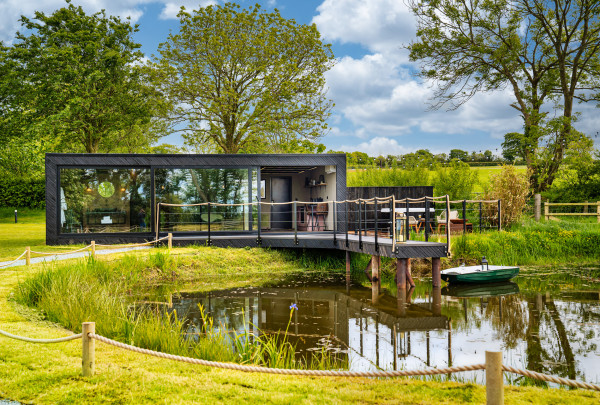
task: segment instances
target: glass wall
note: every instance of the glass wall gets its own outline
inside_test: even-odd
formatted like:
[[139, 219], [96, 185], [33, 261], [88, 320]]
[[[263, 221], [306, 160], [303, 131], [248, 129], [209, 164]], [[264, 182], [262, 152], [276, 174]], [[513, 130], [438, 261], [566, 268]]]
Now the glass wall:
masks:
[[220, 203], [228, 206], [211, 206], [210, 213], [207, 206], [160, 206], [160, 232], [195, 231], [207, 231], [210, 223], [211, 231], [237, 231], [250, 229], [252, 209], [248, 204], [256, 193], [256, 170], [242, 169], [155, 169], [155, 179], [156, 203], [181, 204]]
[[61, 233], [151, 232], [151, 195], [150, 168], [91, 169], [74, 169], [62, 168], [60, 172], [60, 205], [59, 209]]

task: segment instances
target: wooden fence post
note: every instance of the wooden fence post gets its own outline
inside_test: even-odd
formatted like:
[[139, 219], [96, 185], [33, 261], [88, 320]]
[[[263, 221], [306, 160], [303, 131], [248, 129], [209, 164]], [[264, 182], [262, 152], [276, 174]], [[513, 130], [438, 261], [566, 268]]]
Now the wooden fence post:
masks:
[[600, 201], [597, 201], [597, 222], [600, 223]]
[[584, 201], [583, 212], [585, 214], [589, 213], [588, 212], [588, 201], [586, 201], [588, 200]]
[[96, 250], [95, 241], [91, 241], [91, 255], [94, 260], [96, 257]]
[[26, 265], [29, 266], [30, 266], [31, 262], [31, 250], [30, 246], [27, 246], [26, 251]]
[[534, 197], [535, 204], [534, 213], [535, 217], [535, 221], [539, 222], [540, 221], [541, 213], [541, 194], [537, 193], [536, 193]]
[[168, 248], [169, 250], [172, 249], [172, 233], [168, 233]]
[[544, 214], [545, 220], [549, 220], [549, 204], [550, 203], [546, 202], [544, 204]]
[[504, 404], [503, 369], [502, 368], [502, 352], [495, 352], [485, 351], [486, 359], [486, 364], [485, 362], [486, 370], [486, 404], [491, 405], [499, 405]]
[[90, 333], [95, 333], [95, 322], [84, 322], [82, 325], [82, 373], [84, 377], [90, 377], [94, 375], [95, 367], [95, 341], [87, 335]]

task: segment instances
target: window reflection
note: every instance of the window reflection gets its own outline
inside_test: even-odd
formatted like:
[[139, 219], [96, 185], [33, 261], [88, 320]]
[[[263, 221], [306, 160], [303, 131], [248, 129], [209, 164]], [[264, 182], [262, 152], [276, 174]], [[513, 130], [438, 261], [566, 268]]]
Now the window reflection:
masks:
[[253, 191], [248, 189], [250, 185], [255, 188], [254, 181], [249, 182], [249, 169], [155, 169], [156, 202], [174, 204], [196, 204], [209, 202], [229, 205], [223, 206], [212, 205], [210, 209], [206, 206], [179, 207], [167, 206], [160, 206], [159, 225], [160, 231], [176, 232], [181, 231], [207, 231], [210, 223], [211, 231], [225, 231], [248, 230], [250, 226], [251, 210], [247, 204]]
[[125, 169], [60, 169], [60, 225], [61, 233], [150, 232], [151, 211], [150, 202], [150, 169], [127, 168]]

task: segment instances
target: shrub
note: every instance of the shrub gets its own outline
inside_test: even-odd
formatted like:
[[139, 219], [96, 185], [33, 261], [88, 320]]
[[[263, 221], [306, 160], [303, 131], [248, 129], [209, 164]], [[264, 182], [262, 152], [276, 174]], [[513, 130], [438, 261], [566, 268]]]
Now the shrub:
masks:
[[[502, 224], [506, 226], [516, 223], [521, 217], [525, 208], [528, 196], [530, 192], [528, 178], [527, 174], [518, 172], [514, 166], [510, 165], [502, 166], [502, 170], [498, 173], [490, 176], [490, 181], [484, 193], [484, 198], [488, 200], [501, 200], [501, 210]], [[497, 210], [491, 208], [490, 212], [486, 213], [489, 217], [494, 218], [497, 222]]]
[[452, 161], [448, 167], [441, 167], [436, 170], [433, 183], [435, 196], [440, 196], [448, 194], [451, 200], [455, 200], [470, 199], [474, 187], [478, 182], [478, 173], [470, 168], [467, 163], [459, 161]]
[[45, 179], [31, 179], [9, 178], [5, 177], [0, 179], [0, 206], [11, 207], [45, 208]]

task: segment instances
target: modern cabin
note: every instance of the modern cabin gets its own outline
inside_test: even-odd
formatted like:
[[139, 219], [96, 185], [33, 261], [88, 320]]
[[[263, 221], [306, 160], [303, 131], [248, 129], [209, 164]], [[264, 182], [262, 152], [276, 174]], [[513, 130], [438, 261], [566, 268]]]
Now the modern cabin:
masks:
[[246, 236], [256, 239], [256, 235], [289, 231], [330, 233], [344, 228], [344, 212], [334, 214], [333, 201], [346, 200], [346, 163], [344, 154], [195, 155], [133, 154], [46, 154], [46, 190], [47, 244], [85, 243], [93, 240], [99, 243], [122, 243], [152, 240], [158, 235], [173, 233], [175, 239], [190, 241], [211, 234], [213, 240], [229, 235]]

